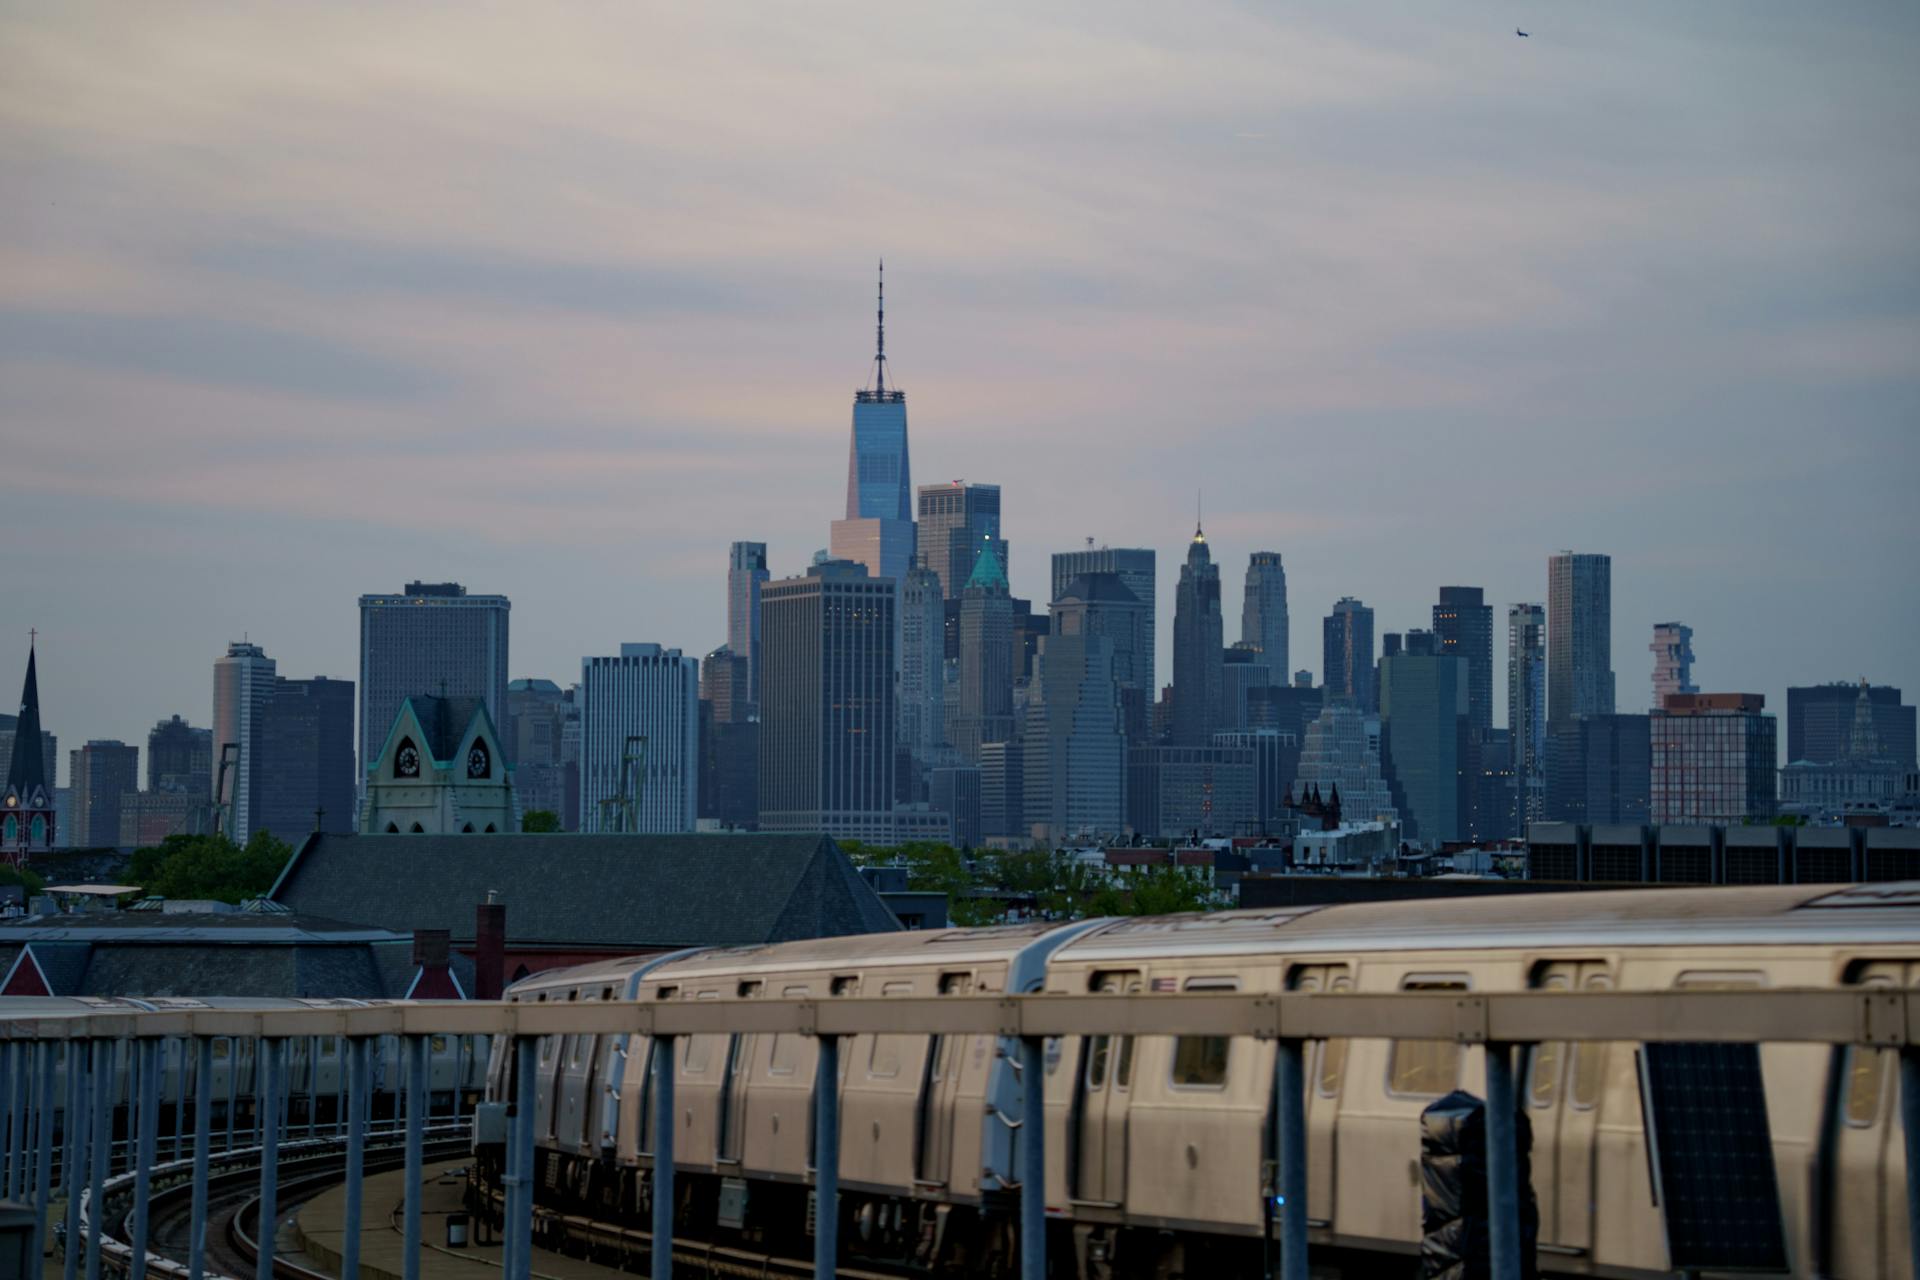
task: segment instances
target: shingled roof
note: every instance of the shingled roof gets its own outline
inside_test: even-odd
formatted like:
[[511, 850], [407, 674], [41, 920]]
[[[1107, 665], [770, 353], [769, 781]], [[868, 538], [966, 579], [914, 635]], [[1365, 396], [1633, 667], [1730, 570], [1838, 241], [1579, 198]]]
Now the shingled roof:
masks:
[[508, 907], [508, 933], [511, 946], [641, 949], [762, 943], [895, 930], [900, 925], [834, 842], [823, 835], [744, 833], [665, 835], [546, 834], [310, 836], [282, 874], [270, 896], [296, 911], [403, 931], [437, 927], [462, 942], [473, 939], [475, 908], [495, 890]]

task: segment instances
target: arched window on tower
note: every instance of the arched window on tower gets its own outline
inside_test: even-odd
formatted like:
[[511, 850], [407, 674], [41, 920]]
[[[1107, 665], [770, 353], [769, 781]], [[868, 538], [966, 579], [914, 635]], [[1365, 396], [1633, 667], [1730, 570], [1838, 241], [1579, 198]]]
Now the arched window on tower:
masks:
[[32, 844], [45, 847], [49, 844], [48, 823], [45, 815], [35, 814], [31, 820], [30, 827]]
[[16, 815], [10, 813], [5, 816], [4, 823], [0, 825], [0, 839], [10, 845], [18, 842], [19, 820]]

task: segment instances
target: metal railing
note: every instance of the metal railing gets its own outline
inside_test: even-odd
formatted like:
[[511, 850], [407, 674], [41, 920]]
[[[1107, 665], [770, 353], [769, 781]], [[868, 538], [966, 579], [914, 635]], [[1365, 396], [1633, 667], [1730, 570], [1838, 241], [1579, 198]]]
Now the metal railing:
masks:
[[[405, 1278], [418, 1280], [427, 1045], [430, 1035], [506, 1036], [518, 1068], [509, 1118], [503, 1267], [506, 1280], [528, 1280], [532, 1263], [534, 1100], [538, 1039], [559, 1034], [628, 1034], [653, 1037], [653, 1278], [671, 1280], [674, 1162], [673, 1040], [680, 1036], [747, 1032], [794, 1033], [815, 1038], [815, 1271], [830, 1276], [836, 1264], [840, 1136], [837, 1081], [841, 1038], [864, 1034], [997, 1036], [1015, 1042], [1026, 1117], [1044, 1115], [1045, 1043], [1051, 1037], [1109, 1034], [1247, 1037], [1277, 1043], [1273, 1106], [1282, 1280], [1307, 1277], [1307, 1197], [1302, 1055], [1308, 1042], [1333, 1038], [1436, 1039], [1486, 1047], [1487, 1168], [1493, 1274], [1503, 1280], [1521, 1275], [1514, 1054], [1517, 1049], [1547, 1041], [1810, 1043], [1898, 1049], [1910, 1225], [1920, 1241], [1920, 990], [1666, 990], [1662, 991], [1020, 995], [539, 1004], [439, 1003], [275, 1011], [177, 1010], [16, 1018], [0, 1024], [8, 1055], [30, 1048], [31, 1069], [14, 1069], [4, 1092], [8, 1192], [32, 1190], [44, 1221], [50, 1187], [51, 1129], [40, 1118], [52, 1111], [53, 1041], [92, 1046], [91, 1054], [69, 1053], [68, 1114], [95, 1123], [92, 1148], [69, 1131], [68, 1187], [90, 1185], [97, 1204], [107, 1162], [100, 1118], [112, 1116], [108, 1077], [93, 1069], [118, 1042], [130, 1041], [145, 1055], [167, 1036], [192, 1040], [198, 1054], [194, 1136], [194, 1255], [204, 1248], [211, 1045], [218, 1038], [252, 1039], [262, 1065], [258, 1114], [278, 1118], [281, 1064], [290, 1038], [343, 1036], [349, 1048], [344, 1277], [356, 1277], [371, 1042], [398, 1035], [406, 1047]], [[1020, 1264], [1023, 1280], [1045, 1280], [1045, 1125], [1025, 1122], [1018, 1147]], [[154, 1071], [141, 1072], [137, 1168], [153, 1168]], [[273, 1221], [278, 1122], [266, 1123], [260, 1172], [261, 1221]], [[88, 1221], [86, 1280], [99, 1280], [100, 1221]], [[142, 1280], [144, 1220], [136, 1204], [131, 1275]], [[262, 1232], [259, 1274], [271, 1274], [272, 1233]], [[69, 1242], [77, 1238], [76, 1196], [68, 1201]]]

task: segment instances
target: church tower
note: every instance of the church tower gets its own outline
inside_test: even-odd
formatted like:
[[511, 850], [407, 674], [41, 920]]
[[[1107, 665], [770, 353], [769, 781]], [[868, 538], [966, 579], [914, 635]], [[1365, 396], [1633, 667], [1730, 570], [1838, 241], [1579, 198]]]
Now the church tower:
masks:
[[16, 866], [36, 855], [51, 851], [54, 842], [56, 813], [52, 789], [47, 785], [38, 697], [35, 651], [31, 645], [16, 728], [14, 745], [4, 791], [0, 793], [0, 859]]

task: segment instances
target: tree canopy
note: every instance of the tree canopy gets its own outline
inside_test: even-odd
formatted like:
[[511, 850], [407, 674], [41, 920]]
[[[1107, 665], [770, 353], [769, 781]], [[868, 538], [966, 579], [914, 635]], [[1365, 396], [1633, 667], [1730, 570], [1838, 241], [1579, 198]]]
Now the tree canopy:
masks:
[[549, 833], [562, 831], [559, 815], [549, 810], [533, 810], [523, 814], [521, 831], [525, 833]]
[[211, 899], [236, 904], [248, 898], [261, 897], [271, 888], [293, 853], [290, 845], [265, 831], [255, 832], [243, 847], [224, 835], [171, 835], [159, 845], [136, 850], [128, 866], [128, 878], [148, 894], [178, 899]]
[[1122, 882], [1068, 853], [1038, 849], [1008, 852], [981, 850], [965, 853], [943, 843], [916, 842], [894, 847], [866, 846], [854, 841], [838, 842], [857, 865], [903, 865], [907, 870], [910, 890], [945, 893], [952, 923], [964, 926], [992, 924], [1002, 919], [1013, 901], [1031, 902], [1033, 913], [1044, 919], [1069, 920], [1095, 916], [1155, 915], [1213, 909], [1208, 880], [1172, 866], [1138, 868]]

